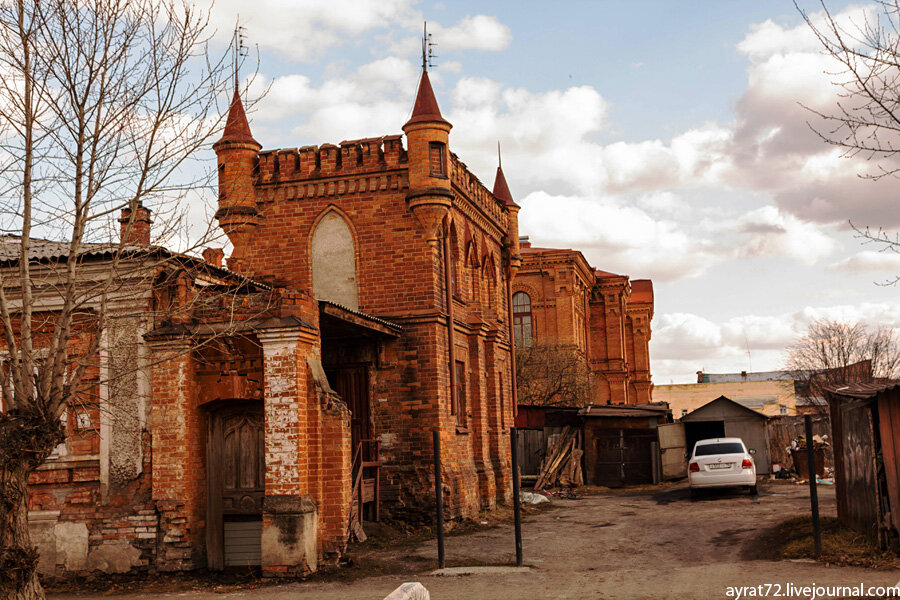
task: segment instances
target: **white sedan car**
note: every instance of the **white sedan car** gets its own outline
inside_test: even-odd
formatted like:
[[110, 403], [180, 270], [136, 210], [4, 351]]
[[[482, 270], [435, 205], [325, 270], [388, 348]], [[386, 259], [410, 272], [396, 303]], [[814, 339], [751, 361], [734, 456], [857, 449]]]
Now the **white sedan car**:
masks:
[[695, 445], [689, 461], [688, 477], [692, 497], [698, 489], [709, 488], [744, 486], [753, 494], [757, 493], [756, 469], [753, 457], [740, 438], [717, 438], [698, 441]]

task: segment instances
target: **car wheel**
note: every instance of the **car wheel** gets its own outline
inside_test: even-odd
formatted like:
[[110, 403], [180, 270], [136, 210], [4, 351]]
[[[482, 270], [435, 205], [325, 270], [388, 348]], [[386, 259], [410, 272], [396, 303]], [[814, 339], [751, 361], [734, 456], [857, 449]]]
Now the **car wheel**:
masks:
[[749, 492], [751, 496], [754, 496], [758, 495], [758, 487], [757, 485], [753, 485], [749, 487]]

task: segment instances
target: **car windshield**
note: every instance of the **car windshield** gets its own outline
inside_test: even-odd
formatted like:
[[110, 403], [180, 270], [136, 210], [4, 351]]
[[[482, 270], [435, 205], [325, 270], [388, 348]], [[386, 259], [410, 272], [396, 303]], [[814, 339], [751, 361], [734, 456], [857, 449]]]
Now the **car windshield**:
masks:
[[704, 456], [724, 454], [740, 454], [745, 452], [741, 443], [733, 442], [726, 442], [724, 443], [713, 443], [701, 445], [697, 445], [695, 448], [695, 456]]

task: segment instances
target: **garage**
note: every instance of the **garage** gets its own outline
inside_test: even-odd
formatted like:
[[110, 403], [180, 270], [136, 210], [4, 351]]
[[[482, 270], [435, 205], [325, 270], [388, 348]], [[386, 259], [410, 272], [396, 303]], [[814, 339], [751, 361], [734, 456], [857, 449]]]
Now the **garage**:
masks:
[[686, 447], [690, 453], [698, 440], [720, 437], [737, 437], [743, 440], [747, 448], [756, 451], [754, 458], [758, 473], [771, 473], [771, 467], [767, 426], [767, 417], [751, 409], [745, 407], [724, 396], [720, 397], [681, 418], [685, 428]]
[[579, 411], [583, 423], [585, 459], [584, 469], [586, 483], [602, 486], [613, 487], [653, 483], [657, 483], [663, 479], [658, 432], [657, 428], [671, 420], [671, 413], [666, 405], [643, 404], [639, 405], [610, 405], [590, 406]]

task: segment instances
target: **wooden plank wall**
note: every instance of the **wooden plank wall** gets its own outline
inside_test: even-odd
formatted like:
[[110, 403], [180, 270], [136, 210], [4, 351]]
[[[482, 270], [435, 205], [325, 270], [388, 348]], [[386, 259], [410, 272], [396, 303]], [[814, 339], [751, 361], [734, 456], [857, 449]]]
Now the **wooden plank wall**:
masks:
[[520, 471], [523, 476], [537, 476], [540, 471], [541, 462], [545, 456], [546, 450], [545, 435], [543, 429], [518, 429], [518, 453], [520, 461]]

